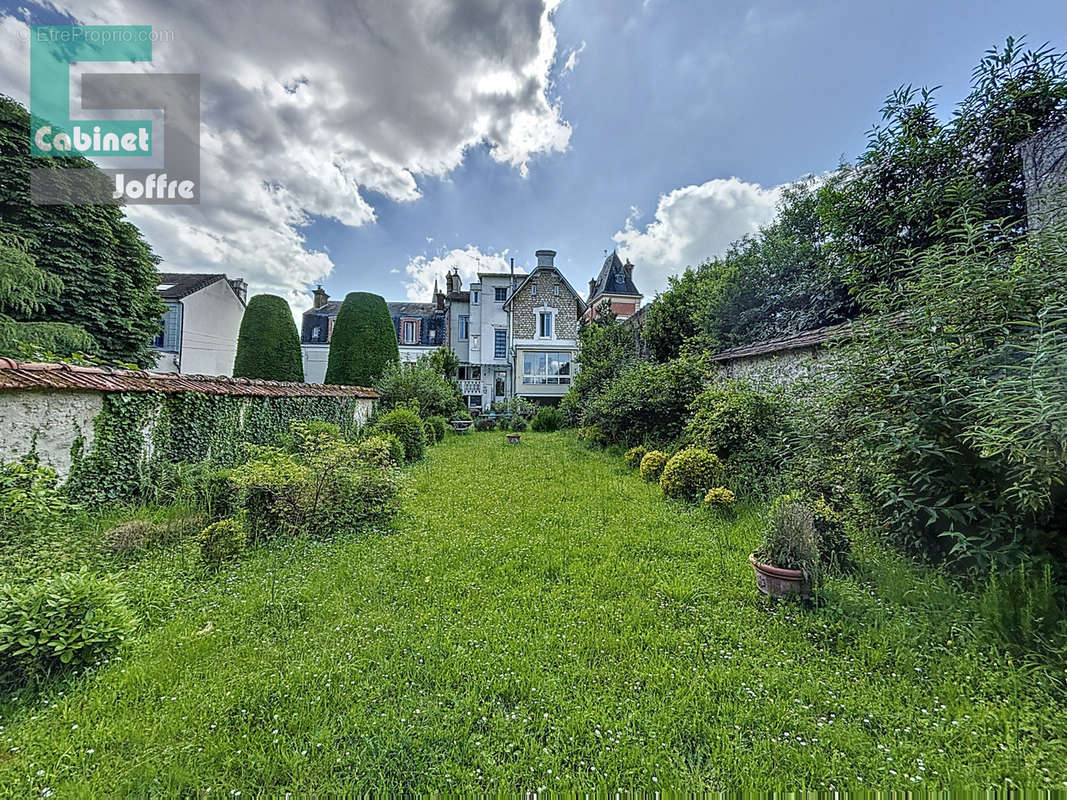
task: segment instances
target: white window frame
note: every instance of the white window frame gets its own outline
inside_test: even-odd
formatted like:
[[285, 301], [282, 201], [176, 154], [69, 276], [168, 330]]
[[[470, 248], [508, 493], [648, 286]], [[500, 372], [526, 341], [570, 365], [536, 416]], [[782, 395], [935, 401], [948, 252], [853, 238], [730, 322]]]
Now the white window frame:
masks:
[[[555, 319], [556, 309], [548, 307], [544, 307], [536, 309], [537, 319], [537, 324], [536, 339], [550, 340], [555, 339]], [[546, 318], [548, 325], [544, 325]], [[547, 333], [544, 332], [547, 326]]]
[[[523, 369], [522, 381], [523, 385], [570, 385], [572, 377], [573, 353], [569, 351], [524, 351], [523, 356], [522, 370]], [[528, 359], [537, 356], [544, 356], [545, 372], [538, 370], [532, 372], [528, 371]], [[564, 357], [566, 361], [567, 368], [564, 373], [561, 369]], [[554, 372], [552, 363], [554, 359], [558, 363]]]
[[403, 339], [405, 344], [415, 344], [417, 340], [416, 336], [417, 332], [417, 322], [413, 320], [402, 320], [402, 329]]
[[459, 341], [467, 341], [470, 337], [470, 319], [469, 315], [458, 315], [458, 320], [457, 324], [459, 329], [457, 335]]
[[471, 302], [475, 305], [479, 304], [480, 294], [480, 290], [472, 289], [471, 292]]

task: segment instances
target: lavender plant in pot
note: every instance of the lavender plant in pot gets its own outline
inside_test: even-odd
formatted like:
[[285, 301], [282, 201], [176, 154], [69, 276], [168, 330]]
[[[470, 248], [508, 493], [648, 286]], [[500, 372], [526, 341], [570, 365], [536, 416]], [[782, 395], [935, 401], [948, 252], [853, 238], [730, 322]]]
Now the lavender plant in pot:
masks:
[[760, 547], [748, 557], [754, 570], [758, 590], [769, 596], [780, 599], [792, 595], [808, 598], [811, 594], [812, 581], [819, 567], [819, 537], [812, 510], [805, 504], [798, 502], [785, 502], [773, 504], [768, 514], [764, 541]]

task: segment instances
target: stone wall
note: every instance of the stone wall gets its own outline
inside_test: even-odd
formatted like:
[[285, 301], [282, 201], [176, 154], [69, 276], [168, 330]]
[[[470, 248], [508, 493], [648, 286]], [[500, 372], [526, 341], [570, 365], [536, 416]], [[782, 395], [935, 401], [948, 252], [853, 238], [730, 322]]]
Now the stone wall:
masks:
[[[543, 269], [538, 271], [516, 294], [512, 301], [514, 338], [519, 339], [532, 339], [536, 337], [536, 310], [545, 306], [556, 309], [554, 338], [558, 339], [571, 340], [578, 338], [578, 326], [577, 300], [555, 270]], [[559, 287], [559, 296], [555, 294], [555, 287]], [[537, 287], [535, 295], [532, 290], [532, 285]]]
[[35, 451], [43, 463], [53, 468], [65, 479], [71, 468], [73, 444], [81, 437], [86, 449], [91, 448], [93, 437], [93, 421], [103, 408], [103, 394], [98, 392], [56, 391], [0, 391], [0, 463], [7, 463]]
[[1056, 219], [1067, 221], [1067, 125], [1041, 132], [1020, 146], [1026, 190], [1028, 221], [1031, 228], [1037, 229]]

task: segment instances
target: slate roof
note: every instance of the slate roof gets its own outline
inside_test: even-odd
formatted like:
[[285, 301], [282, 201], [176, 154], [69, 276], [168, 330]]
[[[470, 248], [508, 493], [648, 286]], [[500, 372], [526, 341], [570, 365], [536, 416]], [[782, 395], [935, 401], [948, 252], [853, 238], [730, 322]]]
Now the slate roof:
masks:
[[599, 274], [595, 280], [594, 289], [590, 296], [591, 300], [603, 294], [642, 296], [633, 281], [632, 276], [628, 274], [616, 251], [613, 251], [605, 260]]
[[432, 314], [436, 312], [436, 306], [432, 303], [404, 302], [388, 302], [387, 305], [391, 315], [414, 316], [419, 316]]
[[163, 299], [180, 300], [217, 282], [227, 280], [226, 274], [217, 273], [211, 274], [199, 273], [159, 273], [157, 283], [161, 286], [168, 286], [168, 288], [157, 290], [157, 294]]
[[38, 389], [92, 391], [123, 393], [164, 393], [197, 392], [205, 394], [262, 397], [349, 397], [376, 399], [380, 396], [372, 389], [354, 386], [329, 385], [209, 376], [149, 373], [145, 371], [76, 366], [67, 364], [21, 362], [0, 356], [0, 391]]
[[334, 300], [326, 302], [322, 307], [311, 309], [304, 312], [306, 314], [314, 313], [321, 316], [337, 316], [343, 301]]

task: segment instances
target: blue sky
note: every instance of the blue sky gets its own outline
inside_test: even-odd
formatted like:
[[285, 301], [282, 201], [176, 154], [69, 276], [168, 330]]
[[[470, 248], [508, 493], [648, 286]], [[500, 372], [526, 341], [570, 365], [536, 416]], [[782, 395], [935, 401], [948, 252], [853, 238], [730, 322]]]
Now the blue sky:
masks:
[[[917, 2], [703, 2], [672, 0], [567, 0], [538, 21], [541, 0], [526, 0], [522, 16], [512, 16], [519, 4], [481, 1], [458, 5], [445, 22], [432, 28], [434, 42], [447, 49], [440, 32], [456, 36], [458, 61], [434, 60], [404, 73], [359, 55], [363, 33], [414, 52], [419, 27], [398, 28], [389, 6], [372, 3], [332, 58], [317, 37], [342, 26], [327, 8], [322, 29], [294, 30], [274, 58], [256, 62], [265, 43], [257, 35], [237, 36], [228, 44], [249, 74], [233, 79], [234, 63], [196, 56], [205, 79], [205, 125], [240, 136], [282, 106], [235, 113], [262, 70], [264, 86], [300, 72], [314, 89], [339, 69], [346, 109], [365, 105], [375, 116], [332, 113], [326, 127], [344, 137], [342, 187], [354, 188], [353, 198], [323, 199], [337, 178], [292, 143], [300, 129], [245, 167], [228, 163], [218, 181], [217, 204], [208, 185], [197, 217], [136, 209], [130, 213], [173, 269], [245, 272], [255, 288], [286, 292], [296, 305], [319, 278], [332, 296], [363, 289], [394, 299], [422, 296], [430, 276], [456, 263], [468, 278], [479, 261], [488, 267], [513, 256], [520, 265], [530, 264], [536, 248], [553, 247], [570, 282], [581, 290], [612, 246], [633, 257], [638, 285], [650, 296], [664, 285], [666, 275], [722, 251], [726, 243], [770, 219], [778, 187], [808, 173], [823, 173], [860, 152], [886, 94], [901, 84], [934, 85], [944, 114], [967, 92], [971, 71], [986, 49], [1013, 35], [1067, 49], [1067, 2]], [[204, 8], [176, 12], [161, 0], [115, 0], [122, 13], [58, 4], [78, 21], [168, 25], [177, 33], [160, 63], [181, 64], [184, 50], [207, 38], [211, 20]], [[525, 76], [544, 74], [473, 105], [461, 88], [490, 70]], [[256, 186], [239, 194], [228, 187], [251, 174], [295, 188], [283, 201], [265, 211]], [[0, 91], [20, 97], [22, 74], [11, 55], [0, 58]], [[325, 94], [299, 110], [314, 127]], [[8, 7], [6, 33], [27, 19], [27, 11]], [[261, 15], [285, 27], [286, 6]], [[29, 6], [30, 20], [51, 21], [40, 8]], [[300, 168], [285, 173], [285, 159]]]

